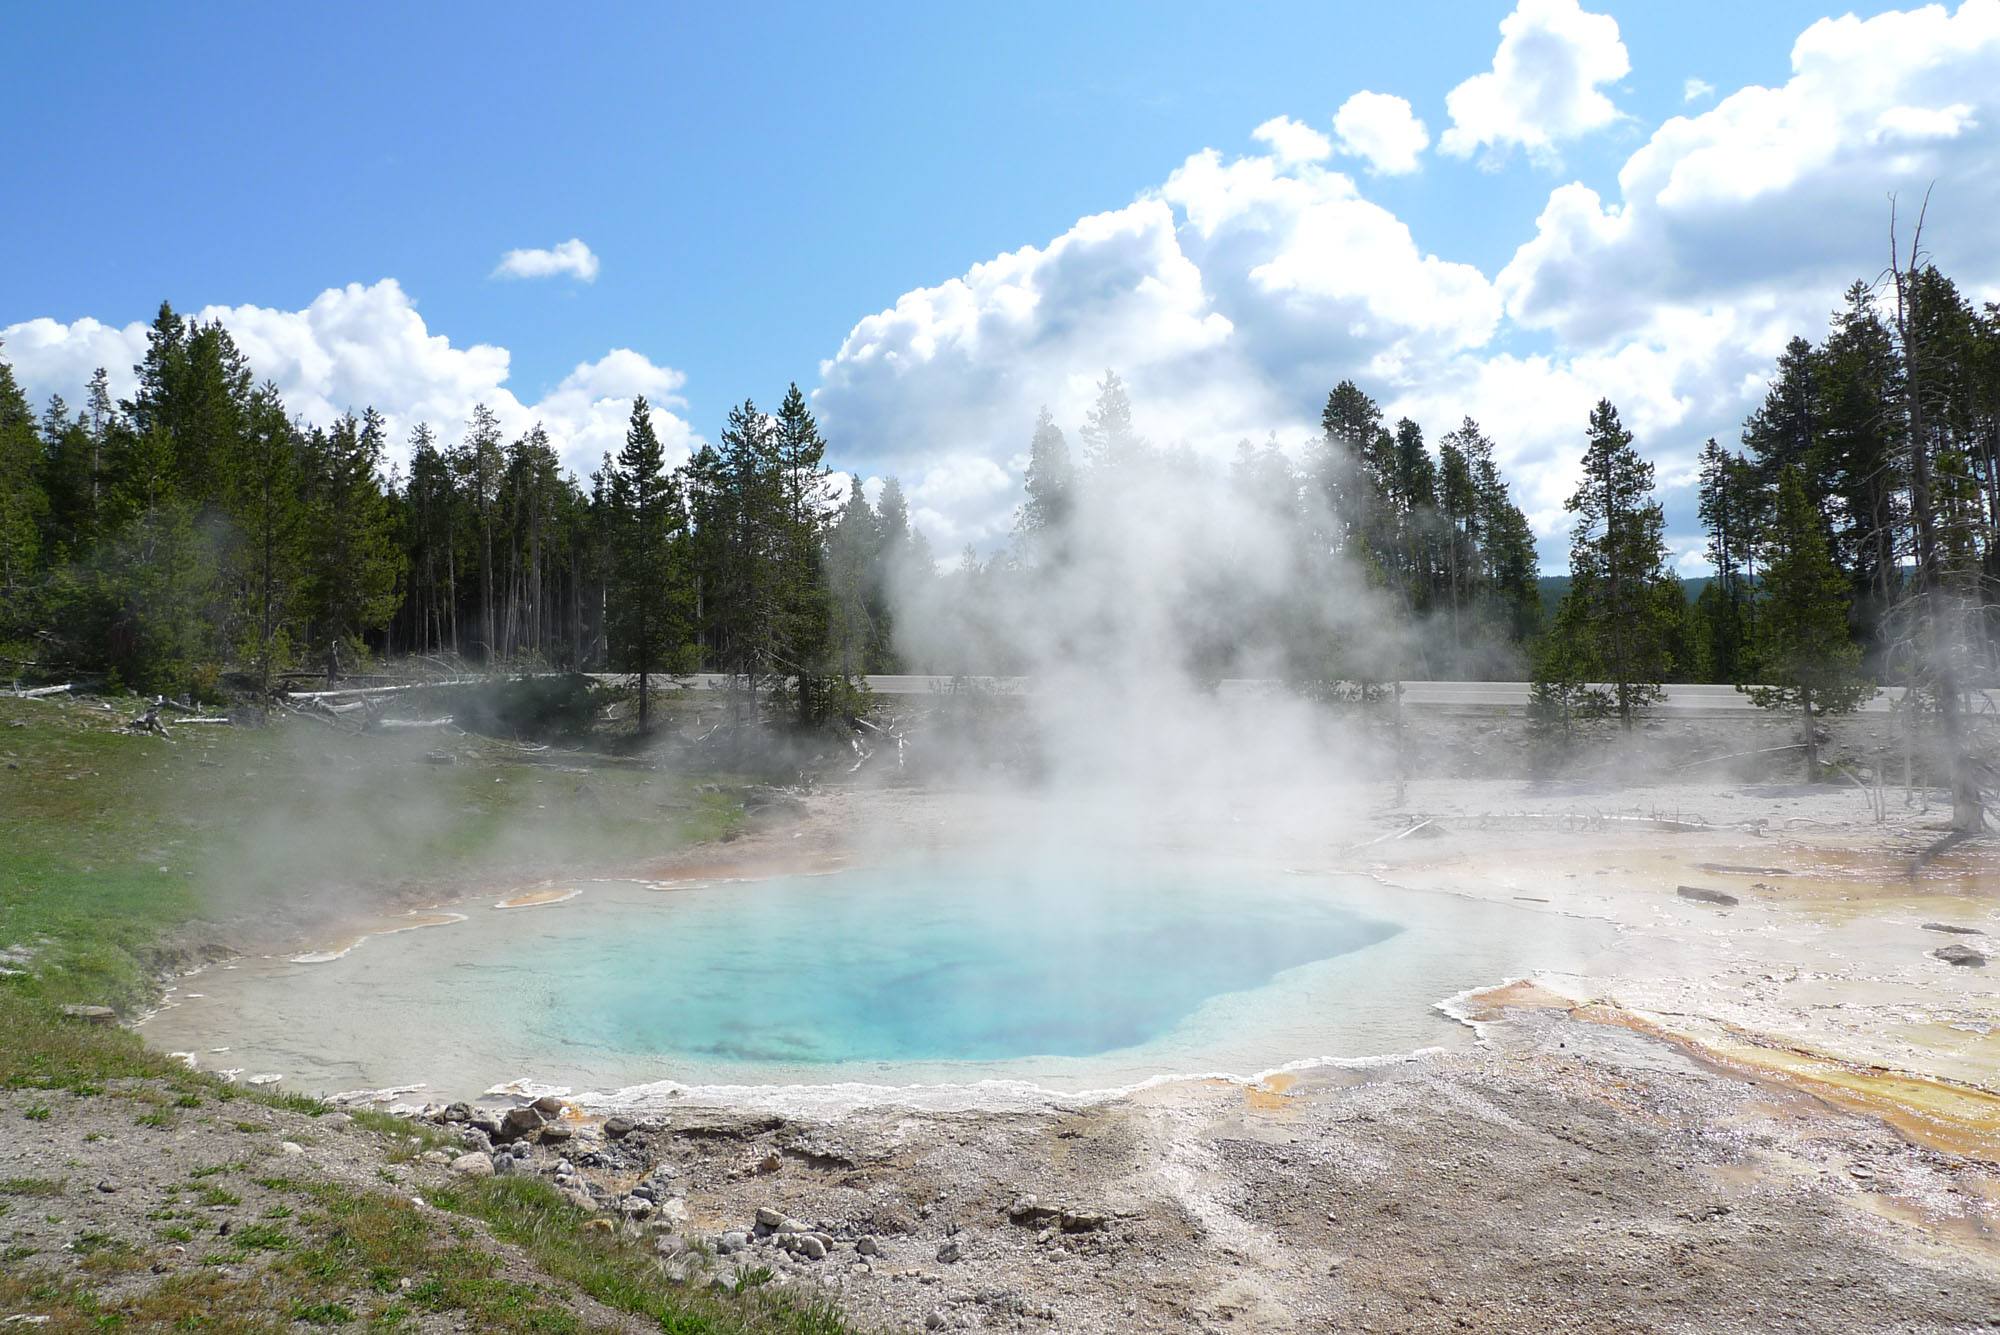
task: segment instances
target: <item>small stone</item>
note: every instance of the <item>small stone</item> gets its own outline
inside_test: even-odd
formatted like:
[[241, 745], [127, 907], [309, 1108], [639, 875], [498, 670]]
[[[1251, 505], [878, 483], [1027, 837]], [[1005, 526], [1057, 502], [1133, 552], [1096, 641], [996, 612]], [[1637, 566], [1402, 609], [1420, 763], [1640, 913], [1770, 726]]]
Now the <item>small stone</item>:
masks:
[[796, 1219], [784, 1216], [776, 1226], [776, 1231], [780, 1234], [799, 1234], [809, 1231], [807, 1225]]
[[824, 1259], [828, 1252], [828, 1247], [819, 1237], [812, 1234], [798, 1235], [795, 1251], [813, 1261]]
[[739, 1229], [723, 1233], [718, 1239], [716, 1246], [719, 1253], [726, 1255], [744, 1250], [750, 1245], [748, 1235]]
[[939, 1262], [949, 1264], [958, 1262], [962, 1256], [961, 1246], [955, 1241], [947, 1241], [937, 1249], [936, 1258]]
[[550, 1123], [541, 1128], [539, 1139], [543, 1143], [560, 1143], [568, 1141], [572, 1138], [574, 1133], [572, 1128], [565, 1124], [559, 1123]]
[[541, 1128], [545, 1120], [540, 1112], [532, 1106], [510, 1108], [503, 1114], [494, 1132], [495, 1138], [504, 1141], [512, 1141]]
[[108, 1006], [69, 1004], [61, 1007], [61, 1013], [67, 1018], [93, 1024], [108, 1025], [115, 1023], [118, 1013]]
[[777, 1229], [784, 1221], [784, 1216], [778, 1211], [769, 1207], [758, 1207], [755, 1212], [755, 1222], [768, 1228]]
[[1933, 957], [1945, 963], [1960, 967], [1983, 967], [1989, 962], [1983, 953], [1962, 944], [1952, 944], [1930, 952]]
[[1687, 885], [1678, 885], [1675, 892], [1680, 898], [1726, 907], [1736, 906], [1740, 901], [1736, 896], [1717, 890]]
[[941, 1311], [934, 1310], [927, 1314], [924, 1320], [924, 1325], [927, 1330], [936, 1330], [944, 1328], [946, 1324], [946, 1318]]
[[283, 1141], [280, 1146], [281, 1152], [287, 1155], [302, 1155], [306, 1152], [301, 1145], [292, 1141]]
[[632, 1119], [621, 1116], [612, 1116], [603, 1122], [603, 1131], [606, 1137], [612, 1139], [622, 1139], [637, 1128]]
[[551, 1120], [561, 1116], [565, 1108], [563, 1101], [558, 1097], [551, 1095], [545, 1095], [533, 1101], [529, 1106], [542, 1115], [545, 1120]]
[[880, 1243], [873, 1235], [863, 1235], [856, 1241], [856, 1252], [862, 1256], [872, 1257], [881, 1255]]
[[495, 1175], [496, 1169], [494, 1160], [488, 1154], [477, 1152], [468, 1152], [451, 1161], [450, 1168], [453, 1173], [474, 1178], [487, 1178]]

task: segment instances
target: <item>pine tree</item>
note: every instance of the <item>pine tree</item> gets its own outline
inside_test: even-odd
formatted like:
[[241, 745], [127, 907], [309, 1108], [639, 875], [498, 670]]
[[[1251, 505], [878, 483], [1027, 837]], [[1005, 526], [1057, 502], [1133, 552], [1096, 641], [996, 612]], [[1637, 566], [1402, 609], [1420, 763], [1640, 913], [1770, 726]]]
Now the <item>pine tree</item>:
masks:
[[237, 621], [234, 647], [253, 663], [261, 689], [268, 694], [273, 671], [290, 661], [296, 648], [290, 637], [298, 598], [306, 520], [302, 494], [305, 481], [301, 445], [275, 386], [267, 383], [252, 395], [240, 450], [230, 473], [229, 511], [241, 537]]
[[1897, 596], [1901, 580], [1899, 551], [1907, 528], [1907, 469], [1897, 445], [1897, 366], [1891, 332], [1881, 319], [1868, 286], [1857, 281], [1846, 291], [1846, 305], [1835, 316], [1821, 356], [1821, 406], [1828, 488], [1836, 498], [1841, 520], [1836, 558], [1850, 572], [1856, 601], [1855, 620], [1872, 658], [1879, 660], [1886, 648], [1881, 622]]
[[1053, 559], [1060, 559], [1070, 515], [1074, 508], [1075, 473], [1066, 439], [1046, 406], [1038, 416], [1031, 441], [1025, 480], [1026, 499], [1017, 515], [1016, 531], [1024, 540]]
[[1085, 461], [1091, 468], [1107, 472], [1129, 467], [1142, 461], [1148, 446], [1136, 429], [1131, 402], [1123, 382], [1115, 372], [1108, 370], [1097, 386], [1097, 397], [1079, 432]]
[[1759, 514], [1764, 507], [1758, 497], [1758, 474], [1745, 460], [1724, 450], [1712, 437], [1701, 451], [1697, 514], [1709, 534], [1705, 552], [1716, 574], [1700, 602], [1702, 636], [1705, 641], [1706, 675], [1732, 683], [1743, 680], [1745, 664], [1744, 650], [1749, 628], [1748, 610], [1754, 576], [1753, 562], [1758, 543]]
[[1593, 711], [1614, 712], [1628, 731], [1646, 708], [1664, 694], [1661, 683], [1671, 671], [1678, 605], [1686, 600], [1665, 569], [1664, 515], [1653, 495], [1653, 466], [1638, 455], [1611, 402], [1601, 399], [1591, 415], [1581, 483], [1565, 507], [1577, 517], [1572, 531], [1571, 586], [1558, 617], [1557, 632], [1573, 639], [1581, 664], [1604, 685], [1590, 696]]
[[397, 515], [381, 485], [380, 470], [386, 448], [386, 421], [371, 407], [360, 420], [346, 414], [329, 430], [313, 430], [305, 450], [308, 550], [304, 583], [311, 643], [325, 651], [329, 675], [367, 649], [367, 639], [387, 626], [395, 609], [405, 554], [396, 542]]
[[637, 672], [639, 679], [639, 725], [642, 732], [650, 729], [650, 676], [656, 670], [691, 671], [692, 633], [685, 559], [686, 514], [675, 475], [666, 470], [663, 449], [655, 432], [647, 400], [642, 396], [635, 399], [623, 448], [609, 470], [609, 502], [613, 537], [608, 599], [608, 622], [613, 660]]
[[1796, 710], [1801, 725], [1809, 782], [1821, 777], [1816, 721], [1819, 716], [1849, 712], [1875, 692], [1861, 668], [1860, 650], [1849, 638], [1847, 619], [1848, 582], [1832, 560], [1819, 515], [1795, 466], [1781, 473], [1774, 523], [1768, 541], [1768, 560], [1750, 652], [1761, 685], [1741, 687], [1760, 708]]
[[501, 434], [496, 416], [484, 403], [476, 405], [466, 433], [452, 460], [467, 503], [477, 542], [480, 647], [482, 656], [489, 662], [499, 656], [496, 610], [494, 544], [500, 487], [504, 465]]
[[869, 672], [878, 633], [874, 623], [872, 589], [883, 540], [878, 520], [858, 483], [850, 485], [848, 496], [830, 532], [827, 544], [827, 571], [831, 597], [832, 635], [835, 671], [846, 677]]
[[774, 422], [776, 486], [780, 509], [774, 518], [776, 577], [779, 593], [779, 662], [796, 684], [799, 722], [810, 725], [825, 716], [830, 698], [827, 680], [832, 625], [830, 593], [824, 566], [831, 488], [830, 473], [824, 461], [825, 442], [796, 382], [790, 385]]
[[42, 484], [43, 445], [34, 417], [8, 363], [0, 360], [0, 638], [12, 638], [15, 633], [32, 630], [38, 618], [36, 605], [42, 557], [42, 537], [50, 506]]

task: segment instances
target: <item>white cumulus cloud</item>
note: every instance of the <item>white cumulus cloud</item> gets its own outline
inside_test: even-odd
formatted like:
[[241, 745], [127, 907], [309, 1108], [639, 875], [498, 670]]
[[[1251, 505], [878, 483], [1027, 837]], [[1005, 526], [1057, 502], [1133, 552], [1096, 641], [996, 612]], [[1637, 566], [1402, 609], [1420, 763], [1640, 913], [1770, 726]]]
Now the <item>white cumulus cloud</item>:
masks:
[[1328, 137], [1306, 124], [1281, 114], [1261, 124], [1252, 131], [1252, 138], [1269, 146], [1274, 157], [1286, 165], [1323, 161], [1331, 155], [1333, 147]]
[[1541, 161], [1553, 161], [1557, 145], [1614, 123], [1620, 113], [1601, 87], [1624, 77], [1631, 67], [1615, 18], [1582, 10], [1576, 0], [1521, 0], [1500, 25], [1501, 38], [1490, 70], [1470, 77], [1447, 94], [1446, 104], [1452, 123], [1440, 137], [1440, 151], [1464, 158], [1484, 149], [1491, 163], [1516, 146]]
[[1691, 76], [1683, 82], [1683, 102], [1690, 103], [1705, 100], [1713, 97], [1716, 91], [1713, 85], [1698, 77]]
[[594, 282], [599, 272], [600, 260], [581, 239], [573, 238], [550, 248], [513, 249], [505, 253], [491, 275], [496, 278], [519, 279], [537, 279], [567, 275], [585, 283]]
[[[427, 421], [446, 442], [457, 438], [476, 404], [486, 403], [511, 437], [541, 421], [569, 468], [585, 474], [621, 443], [634, 396], [644, 394], [654, 407], [655, 425], [671, 456], [685, 453], [695, 437], [685, 420], [676, 414], [684, 374], [629, 349], [614, 349], [595, 361], [581, 362], [551, 390], [526, 402], [507, 385], [511, 359], [507, 349], [486, 344], [460, 346], [430, 329], [398, 281], [329, 288], [300, 310], [249, 305], [205, 307], [190, 318], [223, 322], [259, 380], [274, 381], [290, 410], [310, 423], [327, 424], [345, 412], [374, 407], [387, 415], [398, 452], [414, 424]], [[132, 367], [145, 354], [147, 321], [114, 327], [86, 317], [69, 323], [39, 318], [0, 329], [0, 349], [31, 396], [38, 401], [58, 392], [76, 406], [93, 369], [104, 366], [115, 397], [129, 397], [137, 387]]]
[[1408, 174], [1418, 169], [1420, 156], [1430, 143], [1428, 130], [1403, 97], [1362, 90], [1351, 96], [1335, 113], [1333, 124], [1342, 152], [1365, 160], [1371, 171], [1386, 175]]

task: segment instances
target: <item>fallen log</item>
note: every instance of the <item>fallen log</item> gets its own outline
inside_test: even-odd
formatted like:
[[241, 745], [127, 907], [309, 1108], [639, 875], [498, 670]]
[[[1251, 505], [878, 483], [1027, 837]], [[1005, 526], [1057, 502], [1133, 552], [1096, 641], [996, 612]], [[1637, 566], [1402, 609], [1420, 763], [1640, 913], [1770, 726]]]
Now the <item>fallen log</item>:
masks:
[[14, 698], [29, 699], [46, 698], [70, 692], [72, 688], [71, 684], [65, 683], [60, 685], [25, 689], [16, 689], [11, 692]]

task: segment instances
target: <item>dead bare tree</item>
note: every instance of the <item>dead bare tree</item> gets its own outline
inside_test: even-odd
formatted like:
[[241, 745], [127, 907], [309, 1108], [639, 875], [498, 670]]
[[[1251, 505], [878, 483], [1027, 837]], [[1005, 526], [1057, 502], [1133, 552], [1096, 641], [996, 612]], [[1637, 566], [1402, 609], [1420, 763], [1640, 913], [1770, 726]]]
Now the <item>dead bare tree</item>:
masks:
[[1983, 767], [1966, 713], [1965, 672], [1971, 649], [1966, 632], [1978, 609], [1976, 575], [1949, 558], [1947, 535], [1942, 533], [1932, 433], [1925, 416], [1929, 369], [1924, 343], [1915, 330], [1916, 281], [1926, 265], [1921, 238], [1929, 196], [1927, 190], [1905, 259], [1899, 243], [1894, 198], [1891, 202], [1889, 279], [1893, 287], [1895, 343], [1901, 366], [1901, 391], [1915, 548], [1913, 577], [1904, 600], [1902, 645], [1915, 687], [1920, 681], [1934, 700], [1952, 800], [1951, 831], [1962, 836], [1984, 829]]

